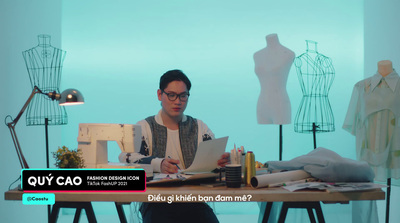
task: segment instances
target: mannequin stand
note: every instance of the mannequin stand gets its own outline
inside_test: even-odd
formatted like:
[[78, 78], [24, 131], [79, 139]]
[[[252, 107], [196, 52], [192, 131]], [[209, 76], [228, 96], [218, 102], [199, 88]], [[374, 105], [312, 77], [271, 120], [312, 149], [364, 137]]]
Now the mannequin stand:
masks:
[[[320, 202], [283, 202], [281, 212], [279, 216], [278, 223], [284, 223], [286, 218], [287, 214], [289, 208], [303, 208], [307, 209], [307, 212], [309, 216], [311, 223], [316, 223], [316, 221], [313, 210], [315, 210], [317, 217], [319, 223], [325, 223], [325, 222]], [[261, 216], [263, 216], [262, 221], [263, 223], [267, 223], [272, 209], [273, 202], [266, 202], [261, 204], [261, 209], [263, 212]], [[283, 143], [283, 137], [282, 124], [279, 127], [279, 161], [282, 161]], [[314, 149], [316, 149], [316, 130], [318, 127], [313, 122], [313, 131]]]
[[388, 178], [387, 181], [387, 191], [386, 206], [386, 211], [385, 222], [388, 223], [389, 223], [389, 217], [390, 203], [391, 187], [391, 178]]
[[[45, 118], [45, 136], [46, 152], [46, 167], [48, 170], [49, 166], [49, 151], [48, 134], [48, 118]], [[51, 205], [47, 205], [47, 210], [48, 222], [50, 222], [51, 216], [50, 218], [51, 214]]]
[[[317, 217], [319, 223], [325, 223], [325, 222], [320, 202], [283, 202], [282, 210], [281, 211], [278, 222], [283, 223], [284, 222], [289, 208], [306, 208], [309, 216], [310, 220], [311, 223], [315, 223], [316, 221], [314, 215], [313, 209], [316, 209], [315, 210]], [[313, 129], [312, 127], [313, 135], [314, 149], [316, 149], [316, 130], [318, 127], [314, 122], [313, 125]]]
[[313, 139], [314, 145], [314, 149], [318, 148], [317, 147], [316, 142], [316, 132], [317, 128], [319, 128], [319, 126], [317, 126], [314, 122], [312, 125]]
[[279, 125], [279, 161], [282, 161], [283, 145], [283, 132], [282, 125]]

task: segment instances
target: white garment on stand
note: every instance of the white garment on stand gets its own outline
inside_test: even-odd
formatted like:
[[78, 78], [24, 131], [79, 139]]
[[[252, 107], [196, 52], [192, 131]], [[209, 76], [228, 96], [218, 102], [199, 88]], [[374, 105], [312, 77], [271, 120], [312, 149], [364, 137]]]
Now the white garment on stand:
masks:
[[368, 162], [375, 172], [375, 180], [380, 181], [385, 181], [389, 178], [400, 178], [400, 91], [399, 76], [395, 71], [383, 78], [378, 72], [373, 76], [358, 82], [354, 87], [350, 103], [344, 123], [343, 128], [356, 136], [356, 144], [357, 158]]

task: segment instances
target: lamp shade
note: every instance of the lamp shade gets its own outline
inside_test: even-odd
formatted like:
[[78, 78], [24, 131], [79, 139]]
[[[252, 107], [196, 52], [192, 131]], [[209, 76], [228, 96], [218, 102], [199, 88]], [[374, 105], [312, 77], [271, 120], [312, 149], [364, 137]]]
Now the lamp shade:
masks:
[[80, 91], [70, 88], [72, 89], [67, 89], [62, 92], [59, 101], [59, 105], [63, 106], [70, 105], [82, 104], [84, 103], [84, 99]]

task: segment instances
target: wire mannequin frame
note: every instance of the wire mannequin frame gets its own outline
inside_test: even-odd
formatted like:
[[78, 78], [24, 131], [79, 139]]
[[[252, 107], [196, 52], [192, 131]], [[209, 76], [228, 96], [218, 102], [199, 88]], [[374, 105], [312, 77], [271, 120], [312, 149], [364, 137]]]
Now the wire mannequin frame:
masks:
[[[60, 93], [59, 89], [61, 80], [62, 69], [62, 65], [65, 58], [66, 52], [60, 49], [54, 47], [50, 45], [51, 36], [41, 34], [43, 35], [38, 35], [39, 44], [37, 46], [27, 50], [22, 53], [23, 55], [31, 83], [32, 89], [37, 86], [45, 93], [53, 92]], [[65, 125], [68, 121], [66, 110], [63, 106], [59, 106], [57, 101], [51, 99], [43, 94], [36, 94], [27, 108], [26, 119], [26, 125], [30, 126], [33, 125], [45, 125], [45, 119], [48, 118], [48, 125]]]
[[294, 62], [301, 87], [303, 95], [299, 108], [295, 117], [294, 130], [299, 133], [328, 132], [331, 132], [335, 130], [333, 112], [328, 97], [329, 91], [334, 79], [335, 71], [330, 58], [318, 53], [317, 48], [317, 42], [306, 40], [307, 48], [306, 52], [295, 58]]

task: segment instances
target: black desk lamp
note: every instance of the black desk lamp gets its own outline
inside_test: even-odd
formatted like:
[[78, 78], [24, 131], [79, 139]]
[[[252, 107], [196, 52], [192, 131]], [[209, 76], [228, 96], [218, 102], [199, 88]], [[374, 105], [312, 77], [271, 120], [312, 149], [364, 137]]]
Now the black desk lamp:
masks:
[[[15, 148], [22, 168], [30, 168], [22, 152], [15, 129], [15, 127], [24, 112], [33, 98], [35, 94], [40, 94], [47, 95], [50, 99], [59, 101], [59, 105], [63, 106], [66, 105], [84, 104], [84, 99], [82, 95], [78, 90], [74, 89], [68, 89], [59, 94], [54, 91], [53, 92], [45, 93], [36, 86], [35, 85], [28, 99], [14, 120], [10, 115], [6, 116], [5, 122], [8, 127], [10, 131]], [[48, 161], [48, 146], [47, 127], [46, 129], [46, 145], [47, 163]], [[7, 118], [11, 119], [11, 121], [7, 123]]]

